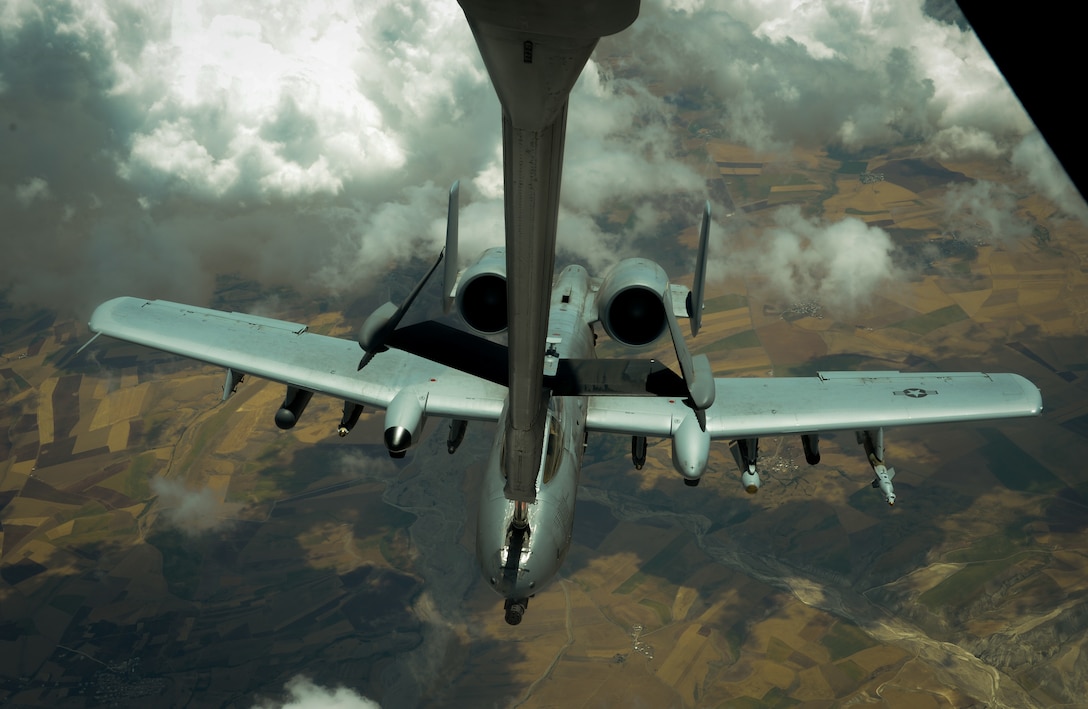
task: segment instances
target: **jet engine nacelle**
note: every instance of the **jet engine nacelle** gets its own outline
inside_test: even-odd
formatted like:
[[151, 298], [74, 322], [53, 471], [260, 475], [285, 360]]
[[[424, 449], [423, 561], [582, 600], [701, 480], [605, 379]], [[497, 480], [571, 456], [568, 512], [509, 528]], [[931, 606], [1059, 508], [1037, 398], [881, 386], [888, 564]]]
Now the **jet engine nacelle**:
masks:
[[495, 247], [484, 252], [475, 263], [462, 274], [458, 287], [456, 297], [457, 308], [468, 327], [480, 334], [497, 334], [507, 330], [507, 285], [505, 248]]
[[613, 339], [629, 347], [638, 348], [650, 345], [662, 336], [668, 327], [665, 309], [669, 296], [669, 283], [664, 270], [655, 262], [642, 258], [630, 258], [622, 261], [610, 270], [604, 279], [598, 293], [598, 317], [608, 335]]

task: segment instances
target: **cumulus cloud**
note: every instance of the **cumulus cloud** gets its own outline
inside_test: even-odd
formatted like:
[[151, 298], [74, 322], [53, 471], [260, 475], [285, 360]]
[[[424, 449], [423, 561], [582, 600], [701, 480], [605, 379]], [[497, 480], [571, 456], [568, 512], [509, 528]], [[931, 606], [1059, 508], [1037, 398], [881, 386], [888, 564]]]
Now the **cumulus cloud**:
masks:
[[[878, 145], [933, 140], [942, 130], [965, 125], [1001, 141], [1029, 130], [1031, 123], [972, 31], [927, 16], [920, 3], [887, 1], [798, 3], [792, 0], [644, 4], [639, 22], [614, 40], [622, 45], [639, 73], [678, 94], [686, 93], [717, 103], [729, 137], [768, 152], [791, 145], [837, 146], [856, 151]], [[954, 133], [941, 137], [947, 151]]]
[[253, 709], [381, 709], [379, 704], [362, 696], [350, 689], [343, 687], [328, 689], [315, 684], [309, 679], [300, 675], [291, 679], [285, 686], [288, 696], [284, 702], [263, 701], [253, 705]]
[[159, 509], [168, 524], [187, 534], [196, 535], [221, 528], [229, 524], [229, 519], [224, 517], [225, 509], [219, 493], [207, 487], [200, 490], [189, 490], [182, 481], [157, 477], [151, 480], [150, 487], [152, 491], [158, 498]]
[[49, 195], [48, 183], [44, 180], [37, 177], [33, 177], [15, 187], [15, 199], [22, 207], [26, 208], [36, 201], [47, 199]]
[[1017, 213], [1017, 197], [1007, 186], [981, 180], [976, 182], [951, 185], [944, 196], [945, 217], [944, 222], [947, 228], [961, 238], [987, 243], [1008, 244], [1031, 235], [1034, 226]]
[[[444, 215], [443, 185], [476, 174], [492, 163], [499, 138], [498, 107], [459, 7], [385, 2], [358, 7], [348, 2], [279, 4], [213, 2], [144, 5], [87, 1], [40, 6], [24, 0], [6, 4], [0, 16], [0, 65], [5, 66], [4, 155], [0, 170], [0, 209], [30, 204], [7, 230], [9, 244], [0, 271], [8, 299], [81, 311], [110, 295], [125, 293], [207, 302], [216, 273], [236, 272], [268, 285], [291, 284], [306, 290], [366, 289], [390, 264], [436, 245], [439, 232], [420, 222]], [[40, 179], [65, 209], [50, 208], [26, 189]]]
[[[78, 0], [56, 4], [13, 0], [0, 9], [0, 62], [4, 103], [0, 134], [0, 208], [8, 218], [0, 277], [7, 300], [85, 313], [104, 298], [125, 293], [207, 304], [218, 274], [235, 273], [269, 287], [287, 285], [312, 293], [360, 295], [383, 281], [391, 266], [437, 254], [444, 229], [446, 189], [461, 179], [463, 258], [503, 241], [500, 108], [457, 2], [281, 3], [199, 1], [167, 4]], [[1013, 163], [1068, 213], [1077, 214], [1031, 140], [1020, 141], [1031, 125], [971, 31], [928, 17], [919, 2], [742, 2], [648, 0], [632, 28], [604, 40], [571, 96], [560, 221], [560, 256], [600, 271], [623, 256], [651, 253], [665, 234], [661, 225], [698, 212], [705, 166], [677, 145], [676, 116], [694, 107], [729, 140], [772, 152], [798, 145], [857, 151], [906, 143], [939, 157], [1002, 156], [1019, 144]]]
[[1039, 133], [1035, 131], [1025, 136], [1012, 153], [1012, 163], [1023, 172], [1029, 184], [1056, 204], [1063, 212], [1088, 224], [1088, 207], [1083, 196], [1078, 192], [1045, 141]]
[[352, 449], [344, 451], [339, 457], [338, 462], [343, 473], [355, 478], [385, 482], [396, 474], [397, 467], [387, 455], [371, 455]]
[[1006, 150], [994, 135], [984, 130], [971, 126], [954, 125], [937, 130], [929, 142], [929, 147], [938, 159], [970, 158], [977, 157], [985, 159], [994, 159], [1003, 155]]
[[751, 282], [750, 287], [766, 289], [766, 294], [786, 302], [814, 300], [829, 308], [844, 314], [854, 312], [865, 305], [888, 281], [903, 277], [893, 259], [894, 245], [888, 233], [854, 218], [833, 222], [803, 216], [798, 207], [784, 207], [775, 212], [772, 224], [761, 229], [758, 237], [746, 233], [752, 226], [742, 228], [734, 239], [753, 241], [740, 249], [727, 242], [728, 255], [715, 258], [712, 273], [729, 278], [756, 276], [763, 282]]

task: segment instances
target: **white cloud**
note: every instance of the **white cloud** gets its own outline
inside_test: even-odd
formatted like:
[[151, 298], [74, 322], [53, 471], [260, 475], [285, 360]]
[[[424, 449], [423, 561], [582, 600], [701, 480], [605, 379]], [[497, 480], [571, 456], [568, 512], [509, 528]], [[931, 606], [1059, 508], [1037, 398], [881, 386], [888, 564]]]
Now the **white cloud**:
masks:
[[197, 3], [175, 3], [168, 35], [149, 42], [144, 53], [158, 70], [144, 86], [128, 85], [129, 93], [158, 89], [147, 124], [133, 136], [133, 150], [123, 162], [124, 174], [134, 178], [146, 172], [183, 179], [170, 187], [212, 197], [238, 192], [266, 197], [340, 192], [346, 180], [404, 167], [405, 157], [399, 136], [379, 107], [362, 91], [353, 65], [375, 47], [354, 7], [348, 3], [288, 6], [270, 9], [263, 6], [205, 1]]
[[970, 158], [997, 159], [1005, 153], [1005, 149], [991, 133], [971, 126], [952, 125], [946, 128], [942, 128], [937, 131], [929, 142], [929, 147], [937, 158], [941, 159]]
[[[212, 0], [155, 4], [85, 0], [55, 5], [15, 0], [0, 8], [0, 53], [11, 146], [0, 165], [0, 209], [13, 217], [0, 274], [10, 300], [86, 311], [110, 295], [129, 294], [207, 303], [217, 273], [237, 273], [267, 286], [287, 284], [310, 292], [361, 295], [383, 281], [391, 265], [437, 254], [442, 239], [447, 187], [461, 179], [463, 258], [503, 241], [500, 109], [459, 6], [454, 2], [294, 3]], [[723, 127], [725, 139], [780, 153], [792, 145], [867, 148], [902, 142], [943, 158], [1007, 156], [1030, 125], [972, 34], [926, 17], [919, 2], [648, 1], [631, 29], [604, 40], [572, 93], [564, 168], [559, 241], [563, 256], [600, 271], [622, 256], [650, 253], [664, 235], [657, 225], [685, 219], [706, 192], [699, 155], [685, 156], [677, 142], [676, 117], [693, 105], [707, 107], [700, 122]], [[1028, 140], [1013, 163], [1069, 214], [1077, 211]], [[25, 192], [31, 175], [48, 186], [48, 192]], [[621, 228], [603, 217], [632, 215]]]
[[833, 145], [837, 139], [851, 151], [896, 140], [915, 142], [928, 140], [943, 130], [960, 124], [991, 134], [993, 141], [1004, 142], [1029, 130], [1031, 123], [974, 34], [924, 15], [921, 1], [821, 2], [746, 1], [689, 3], [682, 9], [644, 2], [640, 19], [629, 31], [612, 39], [630, 55], [631, 73], [679, 93], [685, 91], [704, 96], [719, 106], [728, 137], [762, 150], [774, 150], [790, 144]]
[[22, 207], [26, 208], [36, 201], [47, 199], [50, 195], [48, 184], [45, 180], [39, 177], [34, 177], [16, 186], [14, 191], [15, 199]]
[[1072, 183], [1042, 136], [1037, 131], [1026, 135], [1012, 153], [1012, 163], [1024, 173], [1029, 184], [1053, 202], [1065, 213], [1078, 219], [1083, 223], [1088, 224], [1088, 205]]
[[338, 458], [338, 462], [341, 467], [342, 472], [350, 476], [367, 480], [387, 481], [391, 475], [395, 475], [397, 467], [389, 457], [384, 455], [372, 455], [353, 449], [345, 449]]
[[283, 702], [264, 701], [253, 705], [253, 709], [381, 709], [379, 704], [362, 696], [350, 689], [343, 687], [328, 689], [315, 684], [309, 679], [300, 675], [291, 679], [285, 686], [289, 697]]
[[[887, 283], [902, 276], [893, 259], [894, 245], [886, 231], [851, 217], [835, 223], [804, 217], [799, 208], [791, 206], [778, 209], [773, 216], [773, 224], [762, 228], [757, 237], [745, 233], [745, 227], [734, 239], [748, 241], [747, 245], [726, 244], [727, 255], [713, 258], [709, 273], [719, 277], [732, 278], [756, 277], [765, 283], [769, 294], [788, 303], [815, 299], [825, 306], [844, 314], [859, 311]], [[760, 288], [757, 281], [749, 285]]]
[[142, 192], [152, 186], [151, 181], [158, 182], [156, 192], [166, 192], [177, 187], [213, 197], [220, 195], [238, 179], [239, 171], [233, 163], [213, 157], [204, 145], [194, 138], [188, 120], [181, 119], [160, 124], [149, 134], [138, 134], [132, 137], [132, 146], [129, 159], [119, 168], [121, 176], [131, 181], [140, 182]]
[[187, 534], [196, 535], [224, 527], [231, 522], [225, 516], [225, 507], [218, 492], [206, 487], [198, 491], [188, 489], [182, 481], [159, 477], [150, 480], [150, 487], [153, 493], [158, 496], [159, 509], [169, 525]]
[[1033, 226], [1017, 213], [1017, 196], [1006, 186], [981, 180], [976, 182], [950, 186], [944, 195], [945, 217], [943, 222], [948, 230], [956, 232], [957, 236], [973, 241], [981, 241], [986, 243], [1009, 244], [1031, 235]]

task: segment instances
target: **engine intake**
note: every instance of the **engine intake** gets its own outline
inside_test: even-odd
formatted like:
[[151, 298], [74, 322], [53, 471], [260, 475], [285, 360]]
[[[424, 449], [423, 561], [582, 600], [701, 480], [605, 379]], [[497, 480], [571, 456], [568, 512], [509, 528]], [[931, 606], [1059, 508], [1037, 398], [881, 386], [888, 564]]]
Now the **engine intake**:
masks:
[[486, 250], [475, 263], [464, 272], [459, 283], [456, 298], [457, 308], [465, 322], [471, 329], [481, 334], [497, 334], [507, 330], [507, 286], [505, 248], [497, 247]]
[[598, 294], [598, 316], [608, 335], [613, 339], [629, 347], [645, 347], [659, 339], [668, 327], [665, 309], [669, 291], [668, 279], [663, 269], [651, 260], [640, 258], [630, 258], [620, 262], [606, 275]]

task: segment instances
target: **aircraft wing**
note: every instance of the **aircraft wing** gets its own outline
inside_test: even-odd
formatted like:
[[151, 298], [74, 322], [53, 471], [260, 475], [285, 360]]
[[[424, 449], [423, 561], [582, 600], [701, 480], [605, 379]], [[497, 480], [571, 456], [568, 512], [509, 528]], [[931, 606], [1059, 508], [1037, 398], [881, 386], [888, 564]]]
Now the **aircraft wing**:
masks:
[[[454, 361], [435, 360], [393, 348], [375, 357], [362, 371], [356, 371], [361, 349], [352, 341], [309, 333], [305, 325], [239, 313], [232, 313], [163, 301], [124, 297], [105, 302], [94, 311], [89, 326], [94, 332], [311, 391], [378, 408], [387, 408], [397, 394], [408, 389], [420, 397], [427, 415], [497, 422], [507, 393], [500, 376], [487, 378], [462, 371]], [[1037, 415], [1042, 409], [1040, 392], [1031, 382], [1016, 374], [861, 372], [827, 372], [804, 378], [716, 378], [714, 403], [706, 412], [706, 429], [712, 439], [734, 439], [841, 430], [867, 430], [883, 427], [975, 421]], [[592, 431], [670, 438], [693, 412], [681, 396], [628, 396], [589, 396], [587, 427]]]
[[[828, 431], [863, 430], [911, 425], [949, 423], [1032, 416], [1042, 412], [1040, 391], [1026, 379], [1016, 374], [862, 372], [828, 372], [804, 378], [717, 378], [715, 403], [706, 411], [706, 429], [712, 439], [737, 439]], [[686, 417], [694, 413], [679, 397], [618, 397], [590, 396], [586, 426], [592, 431], [663, 437], [674, 435]]]
[[506, 387], [394, 348], [377, 355], [364, 369], [356, 371], [362, 351], [356, 342], [307, 332], [305, 325], [239, 313], [230, 313], [164, 301], [122, 297], [105, 302], [95, 310], [88, 325], [92, 331], [132, 343], [143, 345], [313, 392], [325, 394], [359, 404], [387, 408], [395, 396], [406, 389], [418, 394], [426, 414], [464, 419], [498, 421], [506, 395]]

